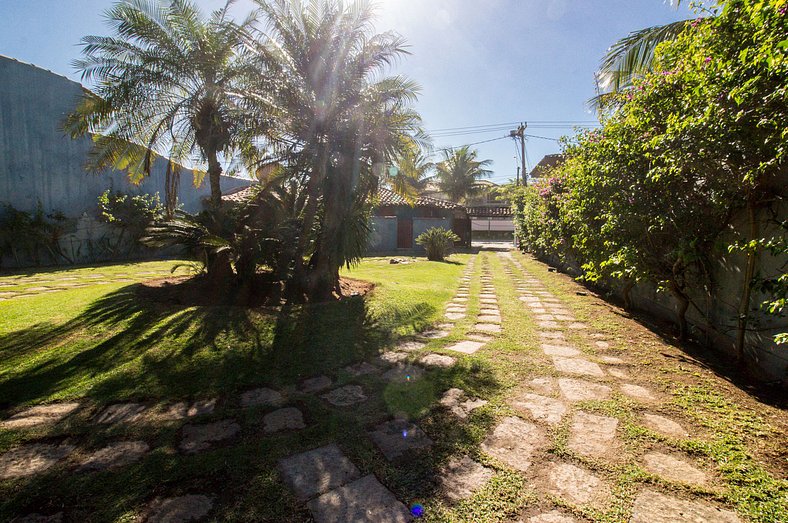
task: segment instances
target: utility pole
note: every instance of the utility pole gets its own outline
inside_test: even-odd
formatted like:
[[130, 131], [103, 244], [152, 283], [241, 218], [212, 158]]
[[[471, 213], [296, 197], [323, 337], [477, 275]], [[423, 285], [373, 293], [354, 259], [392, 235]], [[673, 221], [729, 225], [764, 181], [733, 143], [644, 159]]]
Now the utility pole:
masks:
[[517, 168], [516, 181], [516, 185], [519, 186], [520, 184], [520, 167], [518, 164]]
[[[515, 140], [519, 138], [520, 142], [521, 150], [521, 163], [523, 183], [524, 186], [527, 186], [527, 180], [525, 148], [525, 139], [524, 132], [527, 127], [527, 123], [521, 123], [519, 127], [515, 130], [510, 130], [510, 137], [514, 138]], [[519, 185], [519, 173], [520, 167], [518, 167], [518, 174], [517, 185]]]

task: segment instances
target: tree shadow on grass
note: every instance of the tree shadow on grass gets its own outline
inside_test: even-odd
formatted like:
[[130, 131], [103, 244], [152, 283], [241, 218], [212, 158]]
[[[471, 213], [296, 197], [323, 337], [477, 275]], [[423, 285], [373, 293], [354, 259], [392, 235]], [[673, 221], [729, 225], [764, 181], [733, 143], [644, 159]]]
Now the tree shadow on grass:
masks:
[[177, 398], [220, 394], [255, 385], [284, 386], [300, 379], [327, 372], [375, 354], [390, 341], [391, 329], [432, 312], [428, 305], [397, 309], [381, 320], [373, 317], [363, 296], [329, 303], [284, 308], [280, 311], [229, 306], [186, 306], [162, 303], [152, 299], [147, 288], [138, 284], [112, 292], [93, 302], [75, 319], [62, 325], [39, 325], [0, 336], [0, 368], [7, 367], [4, 378], [0, 379], [0, 397], [4, 408], [41, 401], [66, 390], [69, 397], [91, 396], [102, 401], [130, 398], [144, 399], [160, 397]]

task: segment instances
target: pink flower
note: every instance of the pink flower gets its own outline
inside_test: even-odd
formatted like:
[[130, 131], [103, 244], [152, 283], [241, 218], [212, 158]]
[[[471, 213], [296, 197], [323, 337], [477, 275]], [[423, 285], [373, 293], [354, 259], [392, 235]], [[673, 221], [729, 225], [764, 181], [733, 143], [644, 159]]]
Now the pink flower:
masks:
[[713, 60], [712, 59], [710, 56], [704, 59], [704, 63], [708, 64], [709, 63]]
[[781, 15], [785, 15], [788, 10], [788, 5], [783, 5], [778, 11], [779, 14]]

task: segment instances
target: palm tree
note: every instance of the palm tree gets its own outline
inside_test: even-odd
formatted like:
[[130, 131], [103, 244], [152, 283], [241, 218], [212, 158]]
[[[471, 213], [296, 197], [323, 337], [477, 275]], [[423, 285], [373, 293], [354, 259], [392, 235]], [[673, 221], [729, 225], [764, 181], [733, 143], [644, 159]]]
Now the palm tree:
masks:
[[396, 158], [385, 178], [391, 189], [411, 202], [415, 201], [424, 191], [432, 178], [430, 173], [436, 166], [425, 156], [420, 146], [414, 143], [413, 145], [404, 149]]
[[493, 172], [484, 168], [492, 164], [492, 160], [477, 160], [478, 150], [471, 150], [468, 145], [458, 149], [444, 151], [444, 160], [437, 165], [437, 174], [439, 189], [453, 201], [460, 202], [473, 195], [477, 191], [475, 186], [479, 179], [488, 176]]
[[[589, 101], [589, 105], [599, 110], [603, 109], [612, 95], [632, 86], [634, 81], [651, 71], [655, 50], [663, 42], [673, 40], [692, 23], [692, 20], [683, 20], [663, 25], [650, 27], [634, 31], [611, 46], [602, 60], [596, 75], [598, 94]], [[671, 0], [672, 4], [677, 8], [681, 5], [681, 0]]]
[[256, 0], [263, 15], [268, 20], [268, 28], [257, 50], [262, 71], [260, 89], [249, 96], [250, 103], [258, 103], [276, 119], [276, 132], [269, 132], [268, 140], [281, 148], [285, 162], [302, 177], [308, 199], [303, 214], [303, 229], [299, 239], [295, 275], [289, 286], [313, 300], [327, 299], [339, 289], [339, 267], [356, 262], [363, 254], [369, 229], [369, 202], [377, 189], [379, 172], [419, 135], [422, 120], [411, 107], [419, 89], [415, 83], [399, 76], [384, 77], [385, 68], [406, 53], [403, 39], [391, 33], [376, 34], [372, 32], [373, 11], [367, 1], [340, 2], [333, 0]]
[[149, 173], [156, 155], [170, 158], [170, 169], [179, 163], [206, 162], [213, 208], [221, 205], [220, 175], [223, 171], [219, 156], [232, 150], [249, 115], [240, 109], [233, 93], [246, 81], [251, 72], [244, 49], [245, 36], [256, 20], [251, 16], [239, 24], [228, 19], [227, 12], [230, 3], [207, 18], [188, 0], [122, 0], [105, 13], [114, 34], [110, 36], [87, 36], [82, 39], [83, 58], [73, 63], [82, 73], [82, 79], [95, 83], [95, 93], [87, 93], [75, 112], [67, 118], [66, 128], [73, 137], [93, 134], [95, 145], [90, 164], [97, 169], [112, 167], [128, 170], [131, 179], [136, 182]]

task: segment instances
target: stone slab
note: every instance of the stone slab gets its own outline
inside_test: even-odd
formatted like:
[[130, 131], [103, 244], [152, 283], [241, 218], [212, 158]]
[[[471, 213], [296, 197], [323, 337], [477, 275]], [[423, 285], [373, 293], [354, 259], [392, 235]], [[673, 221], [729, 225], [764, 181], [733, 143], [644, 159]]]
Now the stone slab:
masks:
[[536, 378], [529, 381], [528, 384], [530, 387], [541, 394], [554, 394], [557, 390], [556, 379], [549, 377], [539, 377], [541, 378]]
[[405, 352], [397, 351], [388, 351], [381, 354], [378, 358], [379, 362], [383, 364], [394, 364], [406, 361], [409, 357], [409, 353]]
[[413, 452], [428, 448], [434, 443], [418, 426], [405, 420], [400, 419], [396, 419], [377, 426], [369, 435], [372, 440], [389, 461], [394, 461], [406, 457]]
[[211, 498], [203, 495], [187, 495], [177, 497], [155, 500], [149, 509], [149, 516], [145, 521], [148, 523], [184, 523], [198, 521], [204, 518], [209, 514], [213, 507], [213, 502]]
[[209, 449], [215, 443], [235, 437], [241, 430], [239, 425], [232, 418], [202, 425], [184, 425], [182, 433], [182, 438], [178, 448], [187, 453], [195, 453]]
[[445, 330], [439, 330], [435, 329], [433, 330], [424, 331], [418, 335], [426, 339], [441, 339], [447, 337], [450, 333]]
[[97, 415], [95, 422], [101, 424], [128, 423], [136, 421], [141, 418], [142, 413], [147, 409], [144, 405], [137, 403], [121, 403], [108, 406], [101, 412]]
[[560, 400], [535, 394], [525, 393], [520, 395], [512, 401], [512, 406], [518, 410], [528, 412], [535, 420], [544, 422], [550, 425], [555, 425], [559, 423], [568, 409], [566, 404]]
[[456, 363], [456, 359], [449, 356], [437, 354], [429, 354], [425, 356], [420, 360], [421, 364], [432, 367], [447, 368], [452, 366]]
[[487, 404], [487, 401], [476, 398], [468, 399], [466, 394], [463, 390], [456, 388], [451, 388], [445, 392], [440, 401], [441, 405], [449, 409], [453, 414], [462, 419], [464, 419], [474, 410]]
[[611, 497], [611, 490], [599, 477], [584, 468], [569, 463], [560, 463], [551, 465], [548, 475], [548, 491], [553, 494], [576, 505], [593, 505], [600, 508], [604, 508]]
[[411, 520], [410, 512], [401, 502], [372, 475], [368, 475], [349, 484], [331, 491], [312, 501], [307, 505], [316, 523], [333, 523], [342, 522], [365, 523], [405, 523]]
[[361, 362], [344, 368], [350, 374], [354, 376], [359, 376], [373, 374], [379, 372], [380, 370], [379, 368], [367, 362]]
[[41, 473], [47, 470], [69, 455], [74, 449], [73, 445], [65, 443], [58, 445], [33, 443], [17, 447], [8, 451], [0, 456], [0, 479], [9, 479], [29, 476]]
[[619, 379], [626, 380], [631, 379], [631, 375], [626, 371], [620, 368], [613, 367], [607, 369], [608, 373], [613, 377]]
[[72, 413], [81, 406], [76, 402], [59, 403], [35, 406], [24, 410], [1, 422], [0, 427], [4, 429], [20, 429], [46, 425], [53, 425]]
[[557, 510], [552, 511], [540, 514], [529, 517], [524, 523], [578, 523], [578, 520], [564, 514]]
[[532, 463], [536, 454], [545, 444], [546, 439], [543, 430], [536, 425], [516, 417], [507, 417], [501, 421], [482, 443], [481, 447], [483, 451], [505, 463], [509, 466], [520, 471], [526, 471]]
[[113, 443], [93, 453], [84, 460], [79, 468], [80, 471], [95, 471], [119, 468], [137, 461], [143, 457], [150, 449], [149, 445], [142, 441], [123, 441]]
[[477, 321], [481, 323], [493, 323], [497, 324], [501, 323], [501, 316], [492, 314], [481, 314], [477, 317]]
[[273, 433], [288, 430], [297, 430], [305, 428], [302, 412], [299, 409], [292, 407], [279, 409], [267, 414], [263, 418], [263, 429], [265, 433]]
[[468, 456], [464, 456], [461, 458], [452, 458], [442, 469], [440, 473], [439, 480], [441, 487], [446, 498], [453, 502], [456, 502], [469, 497], [476, 491], [483, 486], [494, 476], [494, 471], [474, 461]]
[[356, 467], [342, 452], [335, 443], [282, 459], [277, 467], [284, 482], [296, 495], [300, 500], [307, 500], [317, 495], [322, 494], [358, 478], [361, 474]]
[[600, 355], [599, 360], [607, 364], [614, 365], [620, 365], [627, 364], [625, 363], [627, 362], [620, 358], [612, 356], [601, 356]]
[[466, 354], [472, 354], [482, 348], [486, 343], [479, 341], [472, 341], [466, 340], [443, 348], [445, 349]]
[[211, 414], [215, 409], [217, 399], [207, 399], [205, 400], [196, 400], [192, 402], [179, 402], [166, 406], [162, 411], [158, 417], [171, 421]]
[[650, 390], [641, 386], [633, 384], [622, 384], [620, 387], [621, 392], [625, 395], [631, 398], [649, 403], [657, 401], [657, 396]]
[[659, 415], [645, 413], [643, 416], [643, 422], [646, 427], [654, 431], [663, 435], [678, 438], [683, 438], [689, 435], [685, 428], [678, 423], [666, 417]]
[[573, 347], [566, 345], [562, 345], [543, 343], [541, 346], [542, 350], [546, 355], [550, 356], [573, 357], [578, 356], [582, 354], [579, 350]]
[[606, 400], [611, 397], [612, 389], [608, 386], [583, 380], [564, 378], [558, 379], [558, 384], [562, 394], [566, 399], [573, 402], [595, 400]]
[[474, 330], [481, 332], [495, 333], [499, 333], [503, 330], [499, 324], [485, 323], [478, 323], [474, 326]]
[[643, 456], [643, 468], [651, 473], [673, 482], [699, 486], [704, 486], [708, 484], [708, 477], [706, 473], [689, 462], [687, 458], [682, 458], [672, 455], [659, 452], [652, 452]]
[[588, 330], [589, 327], [587, 323], [580, 322], [569, 323], [568, 328], [574, 330]]
[[423, 349], [427, 344], [422, 341], [410, 340], [401, 342], [395, 347], [397, 351], [404, 352], [411, 352]]
[[256, 407], [260, 406], [265, 407], [281, 407], [284, 403], [284, 397], [278, 392], [268, 388], [259, 388], [244, 392], [241, 396], [241, 405], [244, 407]]
[[301, 392], [306, 393], [313, 393], [322, 391], [331, 387], [333, 383], [331, 379], [324, 375], [323, 375], [312, 378], [303, 381], [300, 388]]
[[540, 331], [539, 336], [544, 339], [551, 340], [562, 340], [566, 338], [563, 332], [557, 331]]
[[651, 489], [647, 489], [639, 493], [634, 502], [630, 523], [741, 523], [741, 521], [733, 511], [722, 509], [701, 501], [689, 501], [663, 494]]
[[457, 312], [448, 312], [443, 316], [448, 320], [450, 320], [455, 321], [463, 319], [466, 315], [465, 313]]
[[424, 368], [417, 365], [407, 364], [402, 364], [400, 363], [395, 366], [381, 376], [384, 380], [396, 383], [407, 383], [421, 378], [425, 372]]
[[551, 320], [546, 320], [548, 321], [538, 321], [536, 322], [538, 327], [542, 329], [559, 329], [560, 327], [559, 323], [555, 321]]
[[601, 367], [597, 364], [585, 359], [579, 358], [569, 358], [554, 356], [553, 361], [554, 365], [559, 372], [578, 375], [585, 375], [597, 377], [603, 377], [604, 373]]
[[340, 407], [347, 407], [368, 400], [361, 386], [355, 385], [347, 385], [322, 395], [321, 397], [332, 405]]
[[602, 457], [616, 452], [616, 431], [618, 424], [618, 419], [580, 411], [575, 414], [571, 425], [568, 443], [568, 448], [579, 454], [594, 457]]

